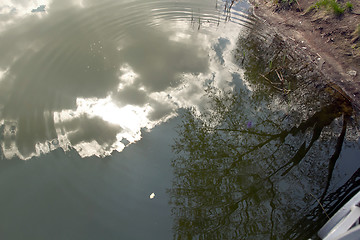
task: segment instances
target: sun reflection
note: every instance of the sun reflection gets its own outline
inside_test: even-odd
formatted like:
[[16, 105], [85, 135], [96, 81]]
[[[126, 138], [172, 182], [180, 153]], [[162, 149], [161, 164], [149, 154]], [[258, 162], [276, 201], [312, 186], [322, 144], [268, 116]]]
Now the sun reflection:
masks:
[[56, 114], [56, 118], [54, 118], [57, 126], [61, 126], [63, 122], [69, 122], [73, 120], [81, 118], [84, 114], [90, 118], [98, 117], [102, 119], [107, 123], [119, 126], [120, 131], [116, 135], [116, 142], [108, 143], [107, 146], [102, 146], [95, 141], [89, 143], [85, 142], [77, 143], [74, 147], [79, 150], [79, 154], [83, 156], [98, 155], [105, 155], [111, 153], [113, 150], [122, 151], [125, 146], [121, 141], [125, 138], [129, 143], [133, 143], [141, 139], [141, 129], [145, 128], [150, 129], [157, 124], [149, 120], [147, 116], [152, 107], [148, 105], [142, 107], [129, 105], [120, 107], [113, 102], [110, 96], [103, 99], [91, 98], [87, 99], [83, 98], [77, 98], [77, 110], [65, 110]]
[[106, 121], [112, 123], [117, 124], [129, 133], [135, 133], [139, 132], [139, 128], [148, 127], [148, 122], [147, 115], [150, 109], [150, 106], [141, 107], [129, 105], [119, 108], [113, 102], [109, 102], [103, 105], [95, 105], [93, 109], [94, 114], [102, 118]]

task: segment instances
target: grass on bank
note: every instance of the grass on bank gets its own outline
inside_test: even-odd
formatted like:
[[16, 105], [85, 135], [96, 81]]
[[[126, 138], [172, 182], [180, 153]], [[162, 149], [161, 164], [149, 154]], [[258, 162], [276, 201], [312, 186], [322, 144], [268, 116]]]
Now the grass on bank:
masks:
[[353, 9], [353, 6], [351, 2], [347, 2], [345, 5], [345, 7], [350, 13]]
[[353, 10], [353, 6], [351, 2], [346, 2], [344, 7], [336, 1], [338, 0], [319, 0], [316, 2], [305, 11], [308, 12], [309, 12], [315, 9], [317, 10], [321, 8], [324, 8], [328, 10], [333, 12], [336, 16], [341, 16], [343, 13], [344, 15], [345, 10], [351, 11]]
[[[353, 9], [353, 4], [350, 2], [346, 2], [344, 7], [337, 2], [337, 0], [319, 0], [313, 4], [307, 11], [308, 12], [315, 9], [325, 8], [329, 10], [332, 10], [335, 15], [339, 16], [343, 14], [344, 14], [345, 10], [347, 10], [351, 12]], [[292, 7], [295, 3], [299, 5], [300, 8], [300, 6], [298, 0], [273, 0], [273, 2], [277, 5], [278, 9], [288, 9]]]

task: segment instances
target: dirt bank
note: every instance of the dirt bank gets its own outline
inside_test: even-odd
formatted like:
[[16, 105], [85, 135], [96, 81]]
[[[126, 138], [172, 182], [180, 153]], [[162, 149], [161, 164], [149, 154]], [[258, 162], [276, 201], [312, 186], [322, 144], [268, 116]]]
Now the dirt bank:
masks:
[[[335, 15], [334, 13], [322, 8], [317, 10], [307, 11], [316, 1], [314, 0], [299, 0], [288, 9], [280, 8], [271, 0], [250, 0], [254, 7], [254, 13], [262, 22], [270, 27], [278, 34], [293, 48], [305, 52], [311, 62], [315, 63], [318, 69], [333, 86], [338, 91], [352, 102], [353, 106], [360, 112], [360, 41], [354, 33], [357, 26], [360, 26], [360, 1], [356, 0], [352, 0], [346, 1], [352, 4], [352, 11], [347, 10], [340, 16]], [[345, 7], [345, 2], [338, 2]]]

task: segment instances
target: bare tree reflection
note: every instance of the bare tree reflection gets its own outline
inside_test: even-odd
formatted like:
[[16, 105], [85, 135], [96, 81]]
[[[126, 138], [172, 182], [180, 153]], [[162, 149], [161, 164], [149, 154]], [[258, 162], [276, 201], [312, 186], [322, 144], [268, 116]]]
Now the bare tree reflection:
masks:
[[[173, 206], [175, 239], [289, 239], [304, 231], [311, 235], [321, 226], [313, 221], [297, 220], [309, 215], [314, 221], [325, 214], [319, 213], [318, 200], [327, 206], [330, 213], [336, 199], [332, 198], [334, 194], [328, 190], [334, 188], [332, 182], [335, 166], [345, 143], [358, 135], [353, 126], [352, 107], [337, 88], [327, 84], [316, 67], [303, 60], [308, 58], [300, 51], [289, 51], [285, 42], [275, 34], [266, 29], [260, 24], [254, 26], [246, 37], [239, 39], [237, 48], [234, 52], [235, 61], [244, 69], [244, 76], [233, 79], [233, 91], [224, 91], [210, 86], [205, 95], [210, 99], [209, 110], [201, 112], [195, 109], [188, 109], [183, 115], [183, 121], [179, 129], [179, 136], [173, 147], [176, 157], [172, 163], [175, 175], [173, 186], [169, 191]], [[308, 213], [311, 208], [315, 209], [316, 213]], [[345, 185], [349, 191], [352, 184]]]
[[291, 227], [297, 217], [305, 215], [306, 207], [315, 200], [305, 197], [310, 193], [320, 197], [326, 194], [335, 163], [339, 156], [352, 110], [343, 100], [336, 99], [321, 107], [315, 112], [302, 120], [298, 118], [296, 112], [274, 111], [261, 101], [257, 101], [249, 92], [242, 90], [235, 92], [224, 92], [211, 87], [207, 92], [210, 102], [210, 109], [202, 114], [192, 109], [183, 114], [183, 122], [179, 129], [179, 136], [173, 148], [177, 155], [172, 164], [174, 169], [176, 178], [170, 191], [175, 219], [174, 224], [176, 239], [277, 239]]

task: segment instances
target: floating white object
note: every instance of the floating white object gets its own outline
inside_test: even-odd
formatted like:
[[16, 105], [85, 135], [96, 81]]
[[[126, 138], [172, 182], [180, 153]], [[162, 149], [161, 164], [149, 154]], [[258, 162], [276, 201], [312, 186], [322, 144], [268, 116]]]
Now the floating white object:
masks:
[[153, 199], [155, 197], [155, 193], [151, 193], [150, 195], [150, 199]]

